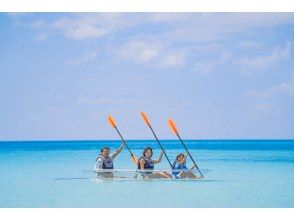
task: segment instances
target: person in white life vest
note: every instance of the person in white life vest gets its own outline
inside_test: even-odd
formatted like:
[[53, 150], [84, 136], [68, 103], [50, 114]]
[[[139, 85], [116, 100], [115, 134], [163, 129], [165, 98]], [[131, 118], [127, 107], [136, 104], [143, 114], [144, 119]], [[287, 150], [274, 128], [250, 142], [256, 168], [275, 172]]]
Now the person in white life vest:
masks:
[[[120, 153], [125, 145], [124, 144], [120, 144], [122, 145], [112, 154], [110, 154], [110, 148], [106, 146], [103, 147], [100, 151], [100, 153], [97, 158], [94, 166], [94, 170], [97, 174], [99, 176], [106, 178], [110, 178], [114, 177], [113, 174], [112, 170], [114, 169], [113, 161], [116, 156]], [[109, 172], [106, 171], [108, 170]]]

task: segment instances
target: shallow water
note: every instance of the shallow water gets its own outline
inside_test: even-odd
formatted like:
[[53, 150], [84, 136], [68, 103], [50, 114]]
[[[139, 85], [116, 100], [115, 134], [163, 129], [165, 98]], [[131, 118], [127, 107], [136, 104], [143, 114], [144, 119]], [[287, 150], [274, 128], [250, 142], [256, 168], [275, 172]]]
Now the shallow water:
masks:
[[[95, 180], [92, 172], [84, 170], [91, 170], [97, 155], [99, 147], [103, 145], [109, 145], [113, 151], [119, 144], [119, 141], [77, 141], [55, 142], [0, 142], [0, 207], [294, 207], [294, 141], [190, 141], [186, 143], [200, 168], [210, 170], [205, 175], [205, 179], [200, 181], [140, 181], [120, 180], [108, 181]], [[131, 162], [129, 152], [125, 149], [115, 160], [115, 169], [136, 169]], [[154, 141], [130, 141], [129, 144], [135, 154], [139, 155], [146, 144], [153, 146], [155, 159], [159, 154], [159, 149]], [[183, 149], [178, 141], [162, 141], [171, 160]], [[168, 169], [168, 162], [164, 158], [162, 163], [156, 166], [157, 169]]]

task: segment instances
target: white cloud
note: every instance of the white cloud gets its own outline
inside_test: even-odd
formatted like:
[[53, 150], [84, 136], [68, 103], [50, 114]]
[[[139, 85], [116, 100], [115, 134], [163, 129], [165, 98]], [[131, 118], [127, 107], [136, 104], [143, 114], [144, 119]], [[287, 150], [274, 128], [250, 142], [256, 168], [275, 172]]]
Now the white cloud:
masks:
[[262, 90], [253, 90], [244, 92], [244, 96], [246, 99], [248, 106], [247, 110], [250, 115], [257, 117], [269, 117], [271, 116], [273, 112], [280, 111], [284, 106], [280, 104], [282, 102], [280, 101], [288, 103], [291, 98], [294, 97], [294, 78], [292, 77], [289, 81], [283, 82], [276, 85], [273, 85], [266, 88]]
[[[234, 55], [238, 53], [236, 52], [232, 53], [231, 50], [224, 48], [220, 45], [216, 44], [212, 44], [212, 50], [213, 51], [209, 52], [211, 57], [207, 59], [203, 59], [195, 61], [194, 68], [195, 72], [204, 74], [208, 74], [212, 72], [216, 69], [226, 65], [227, 69], [230, 65], [232, 67], [236, 66], [246, 73], [249, 74], [266, 70], [274, 66], [278, 65], [281, 61], [289, 59], [291, 57], [292, 47], [292, 42], [286, 42], [284, 47], [277, 47], [272, 50], [271, 53], [266, 55], [253, 57], [246, 57], [238, 58]], [[209, 48], [210, 43], [202, 47], [193, 47], [193, 50], [199, 50], [202, 54], [206, 54], [202, 51], [206, 51], [206, 47]], [[258, 46], [253, 44], [249, 44], [246, 46]]]
[[163, 45], [156, 43], [153, 42], [149, 43], [143, 40], [133, 40], [128, 42], [120, 47], [118, 51], [117, 51], [119, 56], [123, 59], [131, 60], [136, 63], [140, 63], [147, 62], [156, 57], [163, 51]]
[[75, 38], [73, 39], [79, 40], [87, 38], [95, 38], [103, 36], [108, 34], [111, 31], [104, 28], [95, 27], [89, 26], [79, 26], [74, 28], [70, 28], [66, 31], [65, 35], [68, 37]]
[[171, 49], [169, 45], [159, 41], [155, 42], [150, 42], [143, 39], [133, 39], [123, 45], [115, 50], [115, 52], [120, 59], [127, 60], [136, 63], [148, 65], [149, 67], [156, 68], [165, 68], [176, 67], [181, 66], [185, 64], [186, 55], [186, 51], [183, 49]]
[[238, 60], [236, 63], [238, 65], [247, 73], [249, 73], [261, 71], [265, 70], [275, 65], [280, 61], [289, 58], [291, 51], [292, 46], [292, 42], [286, 42], [286, 44], [285, 48], [276, 48], [270, 53], [272, 54], [261, 56], [257, 56], [252, 58], [250, 57], [244, 57]]
[[[289, 57], [291, 47], [291, 43], [287, 43], [285, 48], [277, 48], [273, 50], [271, 54], [254, 57], [244, 57], [236, 60], [220, 40], [229, 40], [233, 34], [238, 34], [247, 35], [252, 31], [259, 35], [263, 33], [259, 30], [281, 24], [294, 24], [294, 13], [76, 13], [68, 13], [53, 21], [36, 20], [28, 25], [31, 27], [48, 34], [43, 34], [43, 39], [40, 35], [37, 39], [41, 40], [49, 37], [49, 31], [54, 31], [50, 36], [60, 33], [68, 38], [80, 41], [90, 39], [96, 39], [107, 36], [106, 41], [110, 44], [114, 45], [123, 39], [125, 43], [113, 49], [108, 51], [110, 56], [115, 55], [122, 60], [130, 61], [137, 64], [141, 64], [155, 68], [161, 68], [182, 67], [187, 64], [187, 57], [191, 55], [200, 55], [202, 60], [196, 60], [194, 66], [196, 70], [207, 74], [222, 64], [232, 64], [235, 59], [234, 64], [238, 66], [247, 73], [266, 70], [280, 61]], [[246, 40], [231, 46], [230, 51], [234, 47], [239, 49], [254, 48], [260, 47], [258, 43], [252, 40]], [[73, 64], [82, 62], [97, 57], [88, 54], [81, 57], [74, 61], [68, 62]], [[141, 27], [152, 25], [152, 31], [141, 32]], [[205, 59], [204, 55], [211, 55], [220, 55], [215, 59], [211, 58]]]
[[294, 81], [292, 80], [293, 81], [285, 82], [281, 83], [277, 85], [271, 86], [264, 90], [260, 91], [256, 90], [247, 92], [244, 93], [245, 97], [246, 97], [252, 100], [262, 100], [275, 98], [281, 96], [281, 95], [294, 96]]
[[52, 27], [60, 30], [63, 34], [69, 38], [72, 38], [76, 40], [95, 39], [107, 35], [132, 27], [136, 25], [144, 23], [145, 17], [148, 18], [148, 14], [126, 13], [79, 13], [59, 19], [53, 22]]
[[63, 32], [65, 36], [78, 40], [80, 40], [90, 38], [97, 38], [103, 36], [107, 34], [111, 31], [109, 28], [102, 26], [99, 25], [99, 23], [96, 23], [94, 17], [82, 17], [80, 18], [64, 18], [57, 20], [53, 23], [52, 27], [59, 29]]
[[166, 24], [168, 28], [156, 34], [149, 34], [150, 37], [159, 38], [163, 40], [176, 41], [185, 41], [200, 42], [215, 41], [221, 39], [226, 39], [229, 35], [237, 33], [243, 33], [247, 34], [249, 30], [269, 27], [281, 24], [294, 23], [294, 13], [79, 13], [75, 14], [71, 13], [61, 18], [57, 19], [52, 23], [48, 24], [50, 28], [58, 29], [66, 36], [77, 40], [81, 40], [91, 38], [96, 38], [128, 29], [138, 25], [143, 25], [150, 24], [154, 25], [159, 24]]
[[[166, 22], [175, 27], [163, 33], [161, 37], [166, 40], [180, 42], [213, 42], [224, 39], [228, 39], [230, 35], [241, 33], [247, 36], [250, 31], [259, 30], [262, 28], [266, 28], [281, 24], [294, 23], [294, 13], [195, 13], [184, 16], [186, 18], [181, 21], [166, 20]], [[259, 36], [262, 33], [258, 32]]]

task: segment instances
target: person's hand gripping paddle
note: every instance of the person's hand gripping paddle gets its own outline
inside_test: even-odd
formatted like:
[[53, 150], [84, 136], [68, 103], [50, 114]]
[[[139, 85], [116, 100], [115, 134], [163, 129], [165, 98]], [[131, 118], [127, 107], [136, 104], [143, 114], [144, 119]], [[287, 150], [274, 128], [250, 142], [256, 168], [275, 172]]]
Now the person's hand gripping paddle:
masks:
[[185, 144], [181, 138], [179, 134], [178, 130], [175, 123], [172, 119], [168, 119], [168, 125], [173, 133], [176, 134], [180, 141], [184, 147], [187, 153], [191, 159], [194, 164], [194, 165], [198, 171], [202, 178], [203, 178], [203, 175], [197, 165], [193, 158], [189, 152]]
[[150, 129], [159, 145], [163, 152], [165, 156], [168, 161], [169, 165], [170, 165], [171, 169], [173, 169], [172, 166], [172, 165], [163, 148], [153, 129], [149, 120], [145, 112], [141, 112], [141, 114], [142, 118], [145, 123]]
[[109, 125], [116, 130], [116, 131], [119, 135], [124, 144], [127, 148], [130, 153], [132, 162], [136, 164], [137, 166], [138, 161], [137, 157], [132, 153], [129, 147], [119, 131], [116, 125], [116, 122], [113, 117], [109, 115], [107, 118]]

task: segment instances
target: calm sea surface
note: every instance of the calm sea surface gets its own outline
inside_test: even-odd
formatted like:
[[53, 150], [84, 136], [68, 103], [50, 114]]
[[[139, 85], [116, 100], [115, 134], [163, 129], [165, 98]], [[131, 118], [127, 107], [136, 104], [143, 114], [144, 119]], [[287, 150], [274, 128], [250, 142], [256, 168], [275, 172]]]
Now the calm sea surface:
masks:
[[[189, 140], [185, 142], [200, 168], [206, 170], [204, 180], [198, 181], [134, 181], [128, 180], [96, 181], [91, 171], [100, 148], [105, 145], [109, 146], [113, 152], [119, 145], [120, 141], [55, 141], [15, 142], [0, 142], [0, 207], [294, 207], [294, 140], [280, 141], [250, 141], [246, 140], [218, 141], [197, 141]], [[154, 158], [158, 157], [160, 150], [156, 142], [148, 140], [144, 141], [132, 141], [128, 142], [134, 153], [139, 156], [146, 145], [152, 146], [154, 150]], [[125, 148], [115, 160], [115, 169], [136, 169], [132, 163], [128, 152]], [[171, 161], [180, 152], [185, 151], [178, 141], [161, 141]], [[156, 169], [169, 169], [167, 161], [164, 157], [161, 163], [156, 165]], [[188, 160], [188, 166], [192, 161]]]

